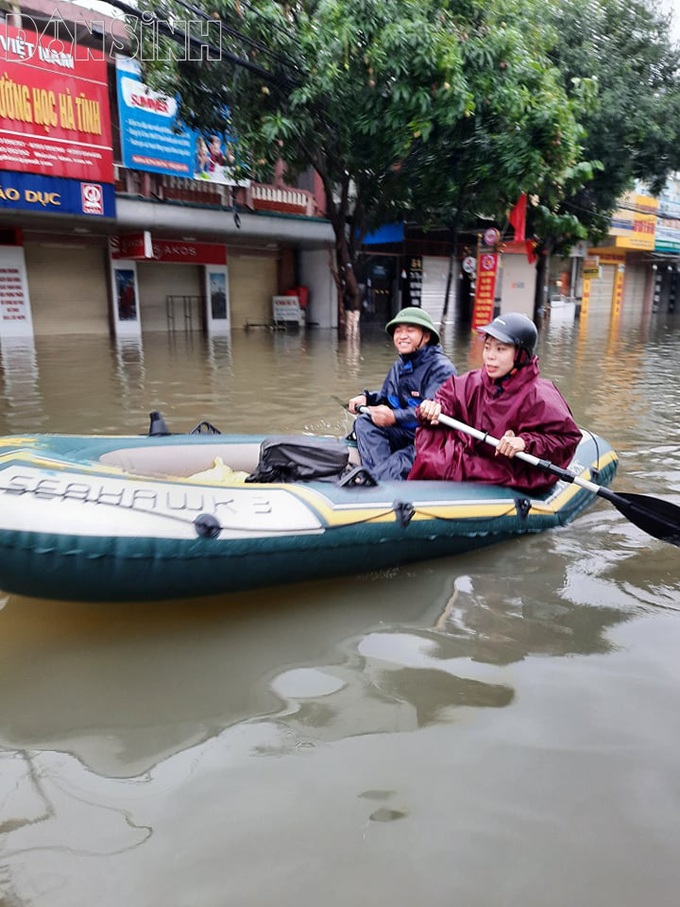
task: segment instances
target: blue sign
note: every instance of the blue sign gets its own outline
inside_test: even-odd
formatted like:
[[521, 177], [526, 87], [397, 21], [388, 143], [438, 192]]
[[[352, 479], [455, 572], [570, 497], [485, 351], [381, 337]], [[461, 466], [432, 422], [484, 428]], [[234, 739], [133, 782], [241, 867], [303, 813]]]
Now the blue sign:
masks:
[[116, 214], [114, 185], [106, 183], [51, 177], [34, 174], [5, 171], [0, 171], [0, 208], [46, 213], [83, 215], [95, 217], [115, 218]]
[[138, 61], [130, 59], [119, 59], [116, 64], [122, 164], [127, 168], [230, 185], [248, 185], [234, 179], [235, 154], [233, 142], [225, 143], [220, 136], [212, 135], [203, 136], [197, 131], [188, 128], [177, 119], [178, 104], [176, 99], [152, 90], [142, 82]]

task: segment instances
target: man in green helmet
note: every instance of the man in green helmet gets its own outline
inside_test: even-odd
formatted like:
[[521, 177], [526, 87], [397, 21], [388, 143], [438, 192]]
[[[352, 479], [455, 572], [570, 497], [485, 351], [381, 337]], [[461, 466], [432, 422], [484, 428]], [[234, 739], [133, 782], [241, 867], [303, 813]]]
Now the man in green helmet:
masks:
[[381, 390], [377, 392], [367, 391], [350, 399], [349, 410], [355, 414], [361, 412], [355, 421], [354, 429], [363, 466], [376, 480], [400, 480], [406, 478], [413, 463], [415, 430], [417, 426], [415, 410], [422, 400], [430, 399], [439, 387], [448, 377], [456, 374], [456, 369], [441, 349], [439, 335], [429, 314], [420, 307], [411, 306], [403, 309], [386, 325], [386, 331], [392, 338], [399, 357], [390, 369]]

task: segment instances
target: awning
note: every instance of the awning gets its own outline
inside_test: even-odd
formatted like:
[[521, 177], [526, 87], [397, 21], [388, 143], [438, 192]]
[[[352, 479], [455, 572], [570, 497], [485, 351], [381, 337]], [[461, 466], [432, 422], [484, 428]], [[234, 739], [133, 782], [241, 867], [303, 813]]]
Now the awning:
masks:
[[391, 224], [385, 225], [370, 233], [363, 239], [363, 245], [375, 245], [391, 243], [400, 243], [404, 241], [404, 224], [402, 223]]

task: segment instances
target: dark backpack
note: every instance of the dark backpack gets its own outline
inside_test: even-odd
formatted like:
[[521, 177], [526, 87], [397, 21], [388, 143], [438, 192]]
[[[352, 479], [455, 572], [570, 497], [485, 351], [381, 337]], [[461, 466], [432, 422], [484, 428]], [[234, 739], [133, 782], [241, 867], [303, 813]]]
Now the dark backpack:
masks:
[[306, 481], [316, 479], [330, 480], [339, 478], [347, 467], [349, 460], [349, 450], [346, 444], [336, 439], [317, 438], [309, 436], [280, 436], [265, 439], [261, 444], [259, 461], [256, 470], [244, 480], [248, 482], [275, 482]]

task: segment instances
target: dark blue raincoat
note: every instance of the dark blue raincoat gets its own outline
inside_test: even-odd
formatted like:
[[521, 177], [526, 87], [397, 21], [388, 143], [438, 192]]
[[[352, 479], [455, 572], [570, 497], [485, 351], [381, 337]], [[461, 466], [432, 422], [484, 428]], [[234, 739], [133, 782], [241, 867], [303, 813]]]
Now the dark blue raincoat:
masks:
[[456, 374], [456, 369], [444, 353], [439, 344], [425, 346], [414, 353], [399, 358], [391, 367], [380, 392], [364, 391], [368, 406], [387, 405], [395, 412], [396, 424], [388, 427], [375, 426], [367, 414], [359, 415], [355, 422], [355, 432], [363, 466], [377, 479], [406, 479], [414, 459], [414, 439], [417, 422], [415, 410], [423, 399], [433, 399], [437, 390], [448, 377]]

